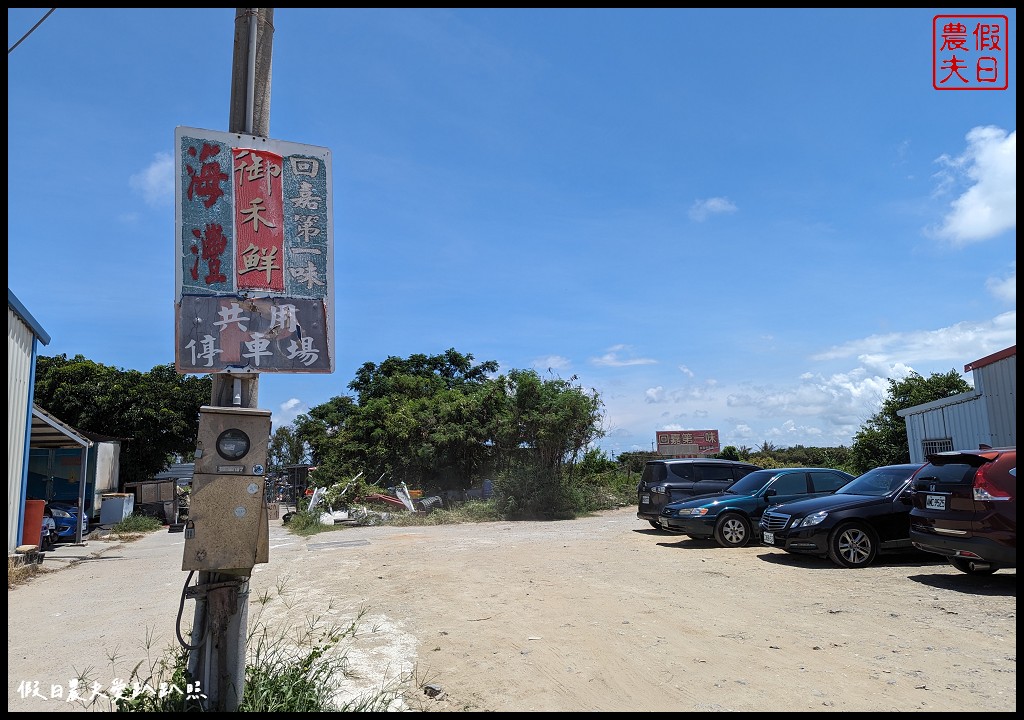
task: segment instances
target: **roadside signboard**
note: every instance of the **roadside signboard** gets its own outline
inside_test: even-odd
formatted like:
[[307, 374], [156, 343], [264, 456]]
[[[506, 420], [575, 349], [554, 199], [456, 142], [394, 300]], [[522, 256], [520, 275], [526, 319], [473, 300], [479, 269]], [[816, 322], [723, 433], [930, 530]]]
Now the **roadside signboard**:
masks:
[[705, 457], [717, 454], [721, 452], [718, 430], [668, 430], [657, 432], [657, 454], [675, 457]]
[[334, 327], [333, 218], [330, 150], [243, 134], [179, 127], [175, 131], [176, 183], [175, 264], [175, 366], [180, 373], [255, 372], [329, 373], [334, 371]]

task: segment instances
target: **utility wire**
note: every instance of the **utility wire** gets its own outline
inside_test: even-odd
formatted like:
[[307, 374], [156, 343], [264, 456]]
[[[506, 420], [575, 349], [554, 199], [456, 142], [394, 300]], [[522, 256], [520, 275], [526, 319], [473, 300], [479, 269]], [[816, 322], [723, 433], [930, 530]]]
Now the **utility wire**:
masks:
[[12, 46], [8, 49], [8, 55], [29, 36], [33, 32], [54, 12], [56, 8], [51, 8], [29, 31]]

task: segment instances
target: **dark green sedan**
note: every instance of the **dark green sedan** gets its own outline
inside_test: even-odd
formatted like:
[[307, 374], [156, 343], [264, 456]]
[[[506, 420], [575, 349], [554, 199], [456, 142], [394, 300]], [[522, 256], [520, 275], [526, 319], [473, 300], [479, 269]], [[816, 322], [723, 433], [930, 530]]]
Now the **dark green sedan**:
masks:
[[753, 471], [739, 480], [726, 490], [666, 505], [659, 516], [659, 522], [662, 529], [687, 535], [696, 538], [713, 538], [723, 547], [744, 547], [759, 533], [758, 524], [763, 512], [770, 506], [814, 496], [831, 494], [854, 478], [851, 474], [836, 469], [799, 467]]

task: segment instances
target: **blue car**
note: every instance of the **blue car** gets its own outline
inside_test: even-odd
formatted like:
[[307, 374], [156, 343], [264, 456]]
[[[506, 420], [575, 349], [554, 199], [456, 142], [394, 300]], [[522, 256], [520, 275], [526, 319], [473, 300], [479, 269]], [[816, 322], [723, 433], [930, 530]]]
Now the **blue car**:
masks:
[[[47, 504], [45, 513], [52, 517], [56, 526], [58, 542], [74, 542], [76, 538], [76, 530], [78, 522], [79, 513], [77, 504], [66, 503], [54, 501]], [[82, 537], [88, 534], [88, 517], [82, 520]]]
[[760, 532], [758, 525], [762, 514], [770, 506], [805, 498], [830, 494], [854, 479], [854, 475], [834, 469], [801, 467], [752, 471], [723, 491], [669, 504], [664, 507], [659, 518], [662, 529], [698, 538], [714, 538], [723, 548], [744, 547]]

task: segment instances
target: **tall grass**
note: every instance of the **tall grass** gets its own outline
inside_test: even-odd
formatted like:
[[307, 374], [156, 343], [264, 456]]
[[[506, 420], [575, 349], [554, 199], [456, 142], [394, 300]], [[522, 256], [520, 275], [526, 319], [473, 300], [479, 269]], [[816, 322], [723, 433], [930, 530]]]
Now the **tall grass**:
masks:
[[[349, 624], [326, 622], [324, 618], [333, 612], [330, 606], [322, 615], [307, 615], [300, 624], [289, 621], [276, 630], [263, 618], [263, 611], [276, 597], [268, 590], [253, 598], [257, 606], [254, 620], [247, 633], [247, 656], [243, 694], [238, 712], [380, 712], [404, 707], [403, 694], [412, 677], [405, 677], [347, 700], [337, 699], [352, 693], [344, 693], [346, 682], [356, 679], [349, 666], [345, 641], [354, 641], [366, 610], [361, 610]], [[179, 646], [168, 647], [159, 657], [152, 657], [152, 637], [147, 633], [145, 644], [148, 656], [131, 669], [126, 680], [105, 698], [110, 710], [121, 712], [198, 712], [215, 710], [200, 683], [190, 676], [188, 651]], [[91, 671], [78, 673], [77, 685], [83, 688], [93, 686]], [[109, 657], [113, 676], [121, 677], [120, 658], [115, 654]], [[103, 699], [95, 698], [90, 702], [79, 702], [90, 709], [102, 709]], [[283, 599], [285, 593], [285, 581], [278, 581], [276, 596]]]
[[124, 541], [137, 539], [147, 534], [160, 530], [163, 526], [158, 518], [133, 513], [111, 527], [109, 536]]
[[39, 574], [50, 571], [38, 564], [30, 562], [26, 562], [25, 558], [18, 556], [9, 556], [8, 561], [8, 588], [10, 589], [26, 583], [32, 578]]

